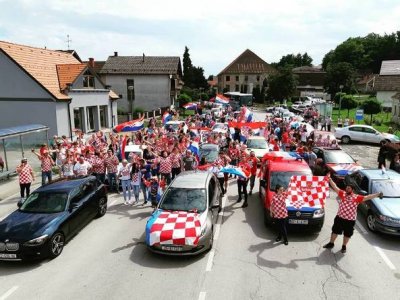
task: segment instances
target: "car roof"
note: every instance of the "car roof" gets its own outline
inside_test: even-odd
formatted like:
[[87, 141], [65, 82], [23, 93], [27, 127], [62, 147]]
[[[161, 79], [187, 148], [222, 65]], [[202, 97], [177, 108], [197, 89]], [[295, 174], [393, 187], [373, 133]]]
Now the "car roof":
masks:
[[167, 125], [172, 124], [180, 124], [185, 122], [183, 121], [169, 121], [165, 124]]
[[371, 180], [386, 179], [395, 179], [400, 180], [400, 174], [393, 170], [387, 169], [383, 174], [382, 169], [378, 168], [374, 168], [370, 169], [362, 169], [357, 172], [364, 174]]
[[308, 165], [304, 160], [281, 160], [275, 161], [273, 160], [269, 162], [269, 170], [274, 171], [291, 171], [310, 172], [311, 174], [311, 170]]
[[249, 136], [247, 140], [254, 139], [259, 139], [266, 140], [265, 137], [261, 136], [250, 136], [250, 138]]
[[171, 184], [170, 187], [179, 188], [205, 188], [207, 183], [209, 179], [213, 174], [208, 172], [196, 171], [187, 171], [179, 174]]
[[37, 192], [52, 191], [64, 191], [68, 192], [74, 189], [82, 184], [83, 183], [96, 178], [93, 176], [86, 176], [88, 177], [83, 177], [71, 179], [65, 179], [53, 182], [40, 187], [36, 190]]
[[200, 148], [209, 149], [218, 149], [219, 147], [218, 145], [209, 143], [204, 143], [206, 144], [201, 144]]

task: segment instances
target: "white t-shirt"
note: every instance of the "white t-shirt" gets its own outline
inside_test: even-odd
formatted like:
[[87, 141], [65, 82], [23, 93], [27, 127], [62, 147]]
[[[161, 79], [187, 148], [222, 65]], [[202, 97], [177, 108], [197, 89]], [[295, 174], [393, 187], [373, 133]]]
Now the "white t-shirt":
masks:
[[130, 178], [131, 165], [129, 164], [128, 164], [124, 167], [122, 164], [119, 168], [118, 171], [120, 174], [120, 179], [123, 180], [129, 180]]
[[85, 161], [82, 164], [79, 162], [76, 163], [74, 167], [74, 172], [75, 172], [77, 176], [84, 176], [88, 175], [88, 171], [92, 166], [89, 162]]

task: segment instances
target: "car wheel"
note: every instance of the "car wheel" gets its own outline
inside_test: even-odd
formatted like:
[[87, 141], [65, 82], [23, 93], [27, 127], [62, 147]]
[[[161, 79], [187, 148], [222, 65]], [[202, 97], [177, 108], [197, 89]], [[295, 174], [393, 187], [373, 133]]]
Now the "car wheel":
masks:
[[341, 140], [343, 144], [348, 144], [351, 140], [349, 136], [343, 136], [341, 139]]
[[373, 232], [377, 231], [376, 230], [376, 219], [373, 213], [371, 212], [369, 212], [366, 220], [367, 222], [368, 229]]
[[49, 255], [51, 259], [53, 259], [57, 257], [62, 253], [64, 246], [65, 242], [65, 238], [63, 234], [60, 232], [56, 232], [51, 238], [49, 242]]
[[107, 211], [107, 202], [105, 198], [101, 198], [99, 201], [98, 207], [98, 211], [96, 217], [101, 217], [105, 215]]

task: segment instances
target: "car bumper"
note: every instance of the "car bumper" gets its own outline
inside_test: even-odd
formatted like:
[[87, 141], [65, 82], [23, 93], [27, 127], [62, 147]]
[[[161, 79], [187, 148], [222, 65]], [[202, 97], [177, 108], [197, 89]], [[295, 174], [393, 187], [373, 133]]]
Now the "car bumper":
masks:
[[392, 226], [384, 224], [379, 222], [375, 222], [375, 227], [377, 231], [387, 234], [396, 236], [400, 236], [400, 226]]
[[208, 232], [200, 238], [198, 244], [195, 246], [183, 245], [155, 245], [151, 246], [147, 245], [148, 249], [153, 252], [159, 254], [171, 256], [190, 256], [197, 255], [209, 250], [210, 246], [210, 242], [211, 238], [210, 235], [213, 232]]
[[307, 228], [322, 228], [322, 227], [324, 223], [325, 215], [321, 217], [313, 218], [311, 215], [310, 217], [304, 216], [300, 216], [298, 217], [289, 213], [288, 220], [288, 224], [290, 227]]
[[29, 260], [40, 259], [44, 258], [48, 256], [48, 251], [47, 242], [43, 245], [31, 247], [21, 246], [20, 247], [17, 251], [1, 251], [0, 254], [0, 261], [12, 261]]

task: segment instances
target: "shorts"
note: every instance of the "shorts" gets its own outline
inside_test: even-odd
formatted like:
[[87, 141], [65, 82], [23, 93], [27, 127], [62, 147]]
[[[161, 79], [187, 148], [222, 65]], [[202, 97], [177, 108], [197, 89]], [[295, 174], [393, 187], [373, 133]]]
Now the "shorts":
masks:
[[351, 237], [353, 234], [354, 230], [355, 220], [350, 220], [344, 219], [338, 216], [336, 216], [334, 220], [334, 223], [332, 227], [332, 233], [340, 235], [343, 233], [345, 237]]
[[224, 173], [224, 181], [227, 182], [229, 178], [228, 177], [228, 173]]

